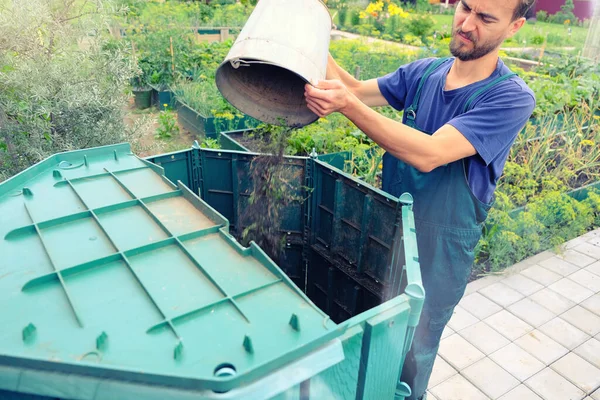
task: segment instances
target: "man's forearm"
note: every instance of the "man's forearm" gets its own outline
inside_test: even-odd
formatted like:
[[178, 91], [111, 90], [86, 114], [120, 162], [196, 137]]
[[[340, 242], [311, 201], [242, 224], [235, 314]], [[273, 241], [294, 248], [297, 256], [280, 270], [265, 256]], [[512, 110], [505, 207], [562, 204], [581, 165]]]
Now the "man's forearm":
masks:
[[353, 76], [338, 65], [331, 55], [328, 55], [327, 75], [326, 79], [330, 80], [335, 79], [339, 80], [350, 90], [356, 95], [356, 90], [360, 85], [360, 81]]
[[428, 172], [444, 163], [440, 157], [439, 141], [432, 137], [406, 125], [383, 116], [361, 102], [358, 98], [354, 97], [345, 109], [340, 111], [374, 141], [397, 158], [409, 164], [423, 172]]

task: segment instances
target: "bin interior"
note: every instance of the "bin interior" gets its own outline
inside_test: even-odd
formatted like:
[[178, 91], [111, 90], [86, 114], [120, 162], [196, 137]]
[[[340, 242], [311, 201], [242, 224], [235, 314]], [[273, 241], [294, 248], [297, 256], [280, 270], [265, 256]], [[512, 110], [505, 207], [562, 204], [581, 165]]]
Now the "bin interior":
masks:
[[[393, 268], [393, 260], [404, 259], [401, 207], [399, 200], [341, 171], [329, 163], [344, 155], [337, 154], [320, 160], [303, 157], [284, 157], [284, 174], [297, 197], [307, 200], [285, 205], [279, 213], [284, 216], [278, 229], [286, 245], [281, 257], [269, 254], [300, 289], [338, 324], [401, 293], [404, 284], [401, 265]], [[185, 151], [150, 157], [149, 161], [164, 167], [166, 176], [173, 181], [181, 181], [230, 221], [232, 234], [240, 240], [248, 222], [240, 220], [253, 188], [252, 178], [250, 173], [252, 162], [258, 154], [249, 152], [193, 148]]]

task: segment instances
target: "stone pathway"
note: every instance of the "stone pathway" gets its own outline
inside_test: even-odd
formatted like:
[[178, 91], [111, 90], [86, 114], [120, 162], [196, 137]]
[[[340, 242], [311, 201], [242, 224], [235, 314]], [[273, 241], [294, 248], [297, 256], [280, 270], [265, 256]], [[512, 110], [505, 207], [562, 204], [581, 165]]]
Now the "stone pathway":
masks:
[[492, 276], [480, 279], [469, 284], [465, 295], [458, 306], [443, 335], [430, 383], [428, 400], [600, 400], [600, 228], [566, 243], [558, 254], [549, 250], [512, 266], [501, 276]]

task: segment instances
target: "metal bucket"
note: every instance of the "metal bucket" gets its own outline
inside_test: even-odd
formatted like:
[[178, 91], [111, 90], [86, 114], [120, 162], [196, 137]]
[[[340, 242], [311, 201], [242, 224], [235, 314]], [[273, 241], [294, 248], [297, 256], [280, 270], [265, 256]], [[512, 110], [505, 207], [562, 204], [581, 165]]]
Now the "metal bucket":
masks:
[[327, 7], [320, 0], [260, 0], [242, 30], [223, 63], [219, 67], [216, 74], [216, 84], [221, 93], [231, 104], [244, 113], [266, 123], [296, 127], [307, 125], [317, 120], [318, 116], [307, 108], [304, 96], [304, 83], [325, 79], [332, 21]]

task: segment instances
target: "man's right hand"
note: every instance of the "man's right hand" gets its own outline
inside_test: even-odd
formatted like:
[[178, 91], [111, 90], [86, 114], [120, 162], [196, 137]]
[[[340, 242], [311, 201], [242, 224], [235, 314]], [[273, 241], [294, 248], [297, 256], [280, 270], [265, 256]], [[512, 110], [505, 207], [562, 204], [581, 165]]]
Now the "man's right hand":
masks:
[[388, 103], [381, 93], [376, 79], [364, 81], [357, 80], [357, 79], [338, 65], [329, 52], [328, 57], [326, 76], [326, 80], [338, 80], [355, 96], [362, 102], [371, 107], [388, 105]]

